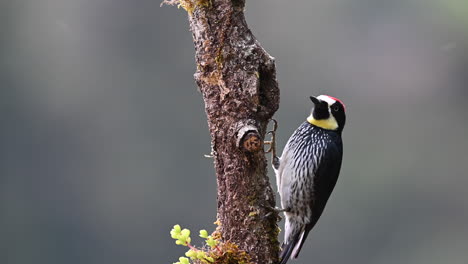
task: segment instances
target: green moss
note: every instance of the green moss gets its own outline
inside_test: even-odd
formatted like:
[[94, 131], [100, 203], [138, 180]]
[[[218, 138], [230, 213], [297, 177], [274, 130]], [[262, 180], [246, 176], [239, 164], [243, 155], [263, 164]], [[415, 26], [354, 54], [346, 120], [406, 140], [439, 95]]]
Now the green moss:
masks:
[[281, 231], [281, 230], [277, 225], [274, 231], [275, 232], [268, 232], [271, 234], [270, 239], [271, 242], [273, 243], [277, 243], [279, 244], [278, 238]]
[[189, 15], [191, 16], [196, 7], [205, 7], [209, 8], [212, 7], [212, 0], [179, 0], [178, 3], [178, 7], [181, 7], [186, 10]]
[[247, 196], [247, 199], [250, 206], [252, 206], [256, 205], [257, 199], [255, 195], [249, 195], [251, 196]]
[[256, 211], [251, 211], [250, 213], [249, 211], [249, 216], [252, 217], [258, 215], [258, 212]]
[[217, 54], [215, 58], [215, 61], [219, 69], [222, 69], [223, 67], [224, 62], [224, 58], [221, 51], [221, 47], [217, 52]]
[[220, 251], [218, 252], [215, 251], [214, 263], [217, 264], [252, 264], [252, 262], [250, 256], [244, 251], [239, 249], [237, 245], [233, 243], [229, 242], [223, 242], [220, 247]]
[[[190, 230], [181, 228], [180, 225], [175, 225], [171, 232], [171, 237], [175, 239], [177, 244], [189, 247], [189, 249], [185, 254], [186, 257], [180, 257], [178, 262], [173, 263], [176, 264], [202, 264], [253, 264], [249, 255], [244, 251], [239, 249], [237, 245], [231, 242], [221, 242], [221, 233], [217, 230], [210, 235], [209, 236], [207, 230], [200, 230], [200, 237], [205, 238], [207, 246], [201, 248], [197, 248], [190, 244]], [[219, 221], [216, 221], [215, 224], [219, 225]]]

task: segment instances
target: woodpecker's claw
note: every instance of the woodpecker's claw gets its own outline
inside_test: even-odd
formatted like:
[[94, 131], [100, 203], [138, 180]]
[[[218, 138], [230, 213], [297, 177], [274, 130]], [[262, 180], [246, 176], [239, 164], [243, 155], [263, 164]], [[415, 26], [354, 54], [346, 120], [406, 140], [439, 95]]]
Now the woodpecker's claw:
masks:
[[271, 134], [271, 141], [264, 141], [264, 144], [266, 144], [270, 145], [270, 148], [264, 153], [268, 153], [272, 152], [275, 153], [276, 151], [276, 144], [275, 139], [277, 127], [278, 127], [277, 122], [275, 119], [269, 119], [274, 122], [273, 130], [267, 132], [267, 136], [269, 134]]
[[289, 209], [284, 209], [277, 207], [273, 207], [269, 208], [270, 210], [278, 214], [285, 212], [289, 211], [287, 210]]
[[280, 213], [289, 211], [289, 209], [288, 208], [284, 209], [276, 207], [272, 207], [267, 205], [262, 207], [267, 208], [265, 209], [269, 210], [269, 212], [265, 214], [264, 218], [267, 218], [274, 214], [275, 214], [278, 221], [279, 221], [283, 218], [280, 215]]
[[272, 120], [274, 124], [273, 126], [273, 130], [267, 132], [267, 136], [269, 133], [271, 136], [271, 141], [264, 141], [264, 144], [266, 144], [270, 145], [269, 149], [264, 153], [272, 153], [272, 164], [275, 169], [278, 169], [279, 165], [279, 159], [276, 154], [276, 131], [278, 127], [278, 123], [275, 119], [271, 119], [271, 122]]

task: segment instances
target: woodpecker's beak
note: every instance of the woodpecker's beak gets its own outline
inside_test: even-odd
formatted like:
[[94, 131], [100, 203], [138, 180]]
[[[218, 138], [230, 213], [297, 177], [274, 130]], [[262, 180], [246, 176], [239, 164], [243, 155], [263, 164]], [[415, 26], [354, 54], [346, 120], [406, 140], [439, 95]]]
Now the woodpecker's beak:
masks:
[[320, 104], [320, 100], [315, 97], [311, 96], [310, 97], [311, 101], [313, 102], [315, 106], [318, 106]]

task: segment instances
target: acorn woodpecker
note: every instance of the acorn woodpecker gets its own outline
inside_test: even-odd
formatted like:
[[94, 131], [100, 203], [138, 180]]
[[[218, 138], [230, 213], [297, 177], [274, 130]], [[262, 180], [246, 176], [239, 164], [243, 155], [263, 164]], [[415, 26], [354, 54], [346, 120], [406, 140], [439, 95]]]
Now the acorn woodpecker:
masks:
[[341, 136], [345, 121], [345, 105], [338, 99], [324, 94], [317, 97], [309, 97], [314, 105], [310, 115], [304, 123], [299, 126], [289, 139], [279, 159], [273, 152], [273, 167], [275, 171], [278, 189], [281, 199], [281, 203], [285, 217], [285, 234], [282, 251], [280, 255], [280, 264], [285, 264], [289, 258], [296, 259], [310, 231], [314, 227], [321, 215], [337, 181], [341, 166], [343, 149]]

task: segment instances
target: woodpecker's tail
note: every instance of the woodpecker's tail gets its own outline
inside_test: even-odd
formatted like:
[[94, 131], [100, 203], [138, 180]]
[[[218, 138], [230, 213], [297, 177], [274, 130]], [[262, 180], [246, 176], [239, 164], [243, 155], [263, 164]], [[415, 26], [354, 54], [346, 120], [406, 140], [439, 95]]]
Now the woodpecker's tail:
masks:
[[286, 264], [289, 259], [293, 259], [297, 258], [302, 247], [307, 237], [310, 230], [304, 226], [296, 223], [292, 223], [289, 219], [286, 219], [285, 228], [285, 241], [283, 244], [282, 251], [279, 258], [280, 259], [279, 264]]
[[297, 258], [302, 247], [309, 232], [305, 231], [295, 236], [293, 240], [286, 244], [283, 244], [283, 248], [279, 258], [280, 260], [279, 264], [286, 264], [289, 259], [295, 259]]
[[286, 264], [290, 257], [294, 248], [295, 243], [297, 243], [297, 239], [296, 241], [291, 241], [291, 242], [287, 244], [283, 243], [282, 251], [279, 258], [279, 264]]

